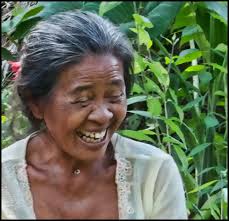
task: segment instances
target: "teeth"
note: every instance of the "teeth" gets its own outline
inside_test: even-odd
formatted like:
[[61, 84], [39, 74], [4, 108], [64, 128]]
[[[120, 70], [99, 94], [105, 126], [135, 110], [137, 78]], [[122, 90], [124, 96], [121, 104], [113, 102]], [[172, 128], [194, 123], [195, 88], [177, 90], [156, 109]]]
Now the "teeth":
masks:
[[80, 131], [82, 134], [88, 137], [94, 138], [98, 138], [96, 139], [104, 137], [105, 133], [106, 135], [106, 130], [103, 131], [99, 133], [97, 132], [90, 132], [84, 131]]
[[97, 139], [90, 138], [85, 136], [81, 137], [81, 140], [82, 138], [85, 142], [92, 143], [97, 143], [101, 141], [102, 139], [101, 138]]
[[99, 133], [98, 132], [94, 132], [80, 131], [80, 133], [84, 136], [82, 137], [84, 141], [89, 142], [95, 143], [96, 142], [100, 142], [102, 140], [106, 133], [106, 130], [103, 131]]

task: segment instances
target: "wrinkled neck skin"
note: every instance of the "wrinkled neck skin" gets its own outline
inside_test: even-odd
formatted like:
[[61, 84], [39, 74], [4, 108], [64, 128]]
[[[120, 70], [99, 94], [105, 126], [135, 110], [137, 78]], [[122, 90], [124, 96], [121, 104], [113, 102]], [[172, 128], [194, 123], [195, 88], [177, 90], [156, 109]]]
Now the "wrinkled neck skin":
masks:
[[99, 158], [93, 159], [87, 159], [83, 160], [70, 156], [61, 149], [57, 145], [54, 140], [46, 129], [44, 129], [36, 136], [32, 138], [29, 142], [29, 148], [26, 157], [28, 163], [36, 168], [41, 169], [52, 171], [67, 176], [72, 176], [73, 171], [79, 168], [81, 172], [89, 176], [95, 176], [107, 170], [111, 166], [115, 164], [114, 155], [114, 151], [111, 142], [108, 145], [105, 152]]

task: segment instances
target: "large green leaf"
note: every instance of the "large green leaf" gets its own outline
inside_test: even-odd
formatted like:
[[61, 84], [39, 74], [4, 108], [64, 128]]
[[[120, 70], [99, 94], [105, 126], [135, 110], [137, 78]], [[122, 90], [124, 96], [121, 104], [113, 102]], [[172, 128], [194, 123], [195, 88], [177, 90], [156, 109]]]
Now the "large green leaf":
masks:
[[206, 188], [214, 183], [218, 181], [219, 180], [215, 180], [208, 182], [200, 186], [199, 186], [191, 191], [189, 192], [188, 193], [188, 194], [197, 192], [202, 190]]
[[[133, 20], [132, 27], [134, 27], [134, 25], [133, 16], [131, 16], [135, 13], [134, 9], [134, 5], [133, 2], [125, 2], [123, 1], [115, 7], [104, 13], [104, 17], [106, 17], [114, 23], [119, 25], [123, 23], [124, 23], [132, 22]], [[128, 32], [130, 30], [125, 30], [125, 32]]]
[[136, 74], [140, 73], [145, 70], [145, 69], [147, 66], [147, 64], [146, 59], [139, 55], [139, 53], [135, 52], [134, 55], [134, 73]]
[[206, 127], [207, 128], [209, 128], [217, 126], [219, 123], [219, 121], [217, 119], [214, 115], [209, 115], [205, 117], [204, 120]]
[[197, 39], [203, 32], [202, 28], [197, 24], [192, 24], [194, 25], [187, 26], [182, 30], [182, 34], [181, 38], [180, 45], [181, 46], [185, 43], [193, 39]]
[[26, 34], [30, 31], [32, 27], [36, 25], [39, 20], [40, 22], [41, 18], [39, 17], [33, 17], [33, 18], [26, 20], [22, 22], [16, 27], [15, 31], [12, 36], [12, 38], [16, 40], [17, 39], [19, 40], [24, 38]]
[[153, 116], [160, 116], [160, 115], [162, 111], [161, 102], [160, 104], [160, 99], [155, 97], [149, 96], [147, 99], [147, 104], [148, 110], [152, 115]]
[[204, 71], [200, 73], [199, 72], [199, 76], [198, 74], [200, 81], [200, 85], [208, 85], [209, 83], [212, 79], [212, 74], [210, 72], [206, 72]]
[[185, 153], [180, 146], [176, 145], [173, 145], [177, 154], [179, 158], [181, 163], [182, 163], [182, 167], [183, 171], [187, 171], [188, 167], [188, 159]]
[[101, 2], [99, 9], [99, 15], [102, 16], [107, 12], [116, 7], [123, 2], [108, 2], [102, 1], [104, 2]]
[[164, 94], [160, 88], [154, 81], [147, 77], [145, 77], [145, 81], [146, 81], [144, 84], [144, 90], [145, 88], [146, 92], [150, 93], [151, 92], [156, 92], [159, 96], [160, 94], [160, 97], [164, 100], [165, 95]]
[[213, 1], [206, 1], [201, 4], [201, 5], [205, 7], [211, 11], [213, 11], [222, 17], [227, 24], [228, 17], [228, 13], [227, 10], [228, 10], [226, 5], [222, 4], [221, 2]]
[[127, 111], [127, 112], [136, 114], [142, 116], [146, 117], [147, 118], [152, 118], [152, 116], [149, 112], [145, 111], [135, 110], [129, 110], [131, 111]]
[[181, 147], [186, 150], [187, 149], [185, 145], [181, 142], [173, 137], [168, 135], [166, 135], [164, 136], [162, 141], [164, 142], [168, 142], [179, 145], [179, 147]]
[[171, 130], [175, 132], [184, 143], [185, 143], [185, 140], [184, 135], [180, 127], [181, 126], [178, 126], [174, 121], [173, 123], [172, 119], [165, 119], [164, 117], [164, 121], [171, 129]]
[[147, 100], [147, 96], [143, 95], [141, 96], [137, 96], [131, 97], [127, 99], [127, 105], [128, 105], [140, 102], [145, 101]]
[[[154, 26], [155, 27], [151, 29], [147, 29], [147, 30], [152, 38], [157, 37], [167, 31], [169, 27], [172, 23], [177, 13], [184, 3], [182, 2], [147, 2], [149, 3], [143, 3], [144, 5], [143, 13], [139, 14], [147, 18], [151, 21]], [[129, 29], [129, 28], [133, 28], [135, 23], [134, 23], [132, 15], [136, 13], [134, 9], [134, 2], [130, 2], [126, 1], [128, 2], [123, 2], [115, 7], [104, 13], [104, 16], [108, 18], [113, 22], [120, 25], [120, 29], [124, 32], [128, 33], [129, 34], [131, 33]]]
[[27, 19], [38, 15], [44, 8], [44, 6], [40, 5], [42, 6], [40, 6], [29, 8], [29, 10], [25, 13], [24, 14], [22, 18], [21, 22], [27, 20]]
[[41, 10], [42, 12], [44, 8], [45, 7], [41, 5], [38, 5], [31, 7], [25, 10], [21, 11], [21, 13], [17, 13], [17, 16], [16, 16], [11, 19], [4, 22], [3, 21], [2, 28], [2, 32], [7, 32], [9, 35], [9, 32], [13, 32], [17, 26], [21, 24], [22, 22], [32, 18], [36, 16], [40, 16]]
[[198, 58], [202, 56], [202, 52], [200, 50], [196, 49], [187, 49], [183, 51], [179, 54], [179, 57], [175, 63], [177, 65], [178, 65], [189, 62], [193, 61], [193, 60]]
[[[61, 12], [78, 9], [83, 10], [87, 9], [88, 10], [93, 11], [98, 13], [99, 7], [99, 2], [94, 2], [92, 5], [91, 2], [77, 1], [67, 1], [47, 2], [43, 1], [45, 2], [39, 2], [38, 5], [40, 5], [44, 6], [44, 7], [43, 11], [38, 15], [42, 17], [42, 18], [46, 18], [54, 14]], [[89, 3], [90, 5], [90, 7], [86, 7], [88, 6]]]
[[186, 2], [180, 10], [176, 16], [175, 21], [172, 26], [172, 32], [175, 29], [177, 29], [195, 24], [195, 14], [193, 12], [193, 8], [191, 3], [187, 2]]
[[153, 61], [149, 63], [150, 70], [154, 73], [158, 80], [160, 84], [166, 88], [167, 89], [169, 85], [170, 81], [168, 73], [166, 69], [162, 66], [160, 62], [157, 62]]
[[138, 14], [133, 14], [133, 15], [135, 22], [136, 26], [139, 26], [143, 28], [147, 27], [148, 28], [152, 28], [153, 26], [153, 25], [149, 19], [148, 18]]
[[1, 55], [4, 60], [15, 60], [16, 58], [16, 56], [15, 56], [7, 49], [3, 47], [1, 47]]
[[141, 141], [148, 141], [153, 142], [153, 139], [147, 135], [143, 132], [141, 131], [125, 130], [120, 130], [119, 133], [124, 136], [125, 136]]
[[154, 26], [154, 28], [149, 30], [150, 36], [154, 38], [159, 36], [161, 34], [165, 33], [174, 20], [176, 15], [184, 3], [185, 2], [172, 1], [174, 2], [161, 2], [151, 11], [146, 15], [143, 16], [146, 16], [151, 21]]
[[205, 144], [201, 144], [193, 148], [189, 154], [189, 156], [193, 156], [202, 151], [206, 149], [211, 143], [203, 143]]

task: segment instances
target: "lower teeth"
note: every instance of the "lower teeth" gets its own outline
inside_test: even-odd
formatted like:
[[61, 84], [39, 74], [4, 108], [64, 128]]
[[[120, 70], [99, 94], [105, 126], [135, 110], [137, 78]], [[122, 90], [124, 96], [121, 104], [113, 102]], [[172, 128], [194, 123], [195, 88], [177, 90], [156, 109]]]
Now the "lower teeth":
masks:
[[91, 143], [96, 143], [101, 141], [103, 139], [101, 138], [97, 139], [91, 138], [84, 136], [82, 136], [81, 139], [82, 139], [86, 142]]

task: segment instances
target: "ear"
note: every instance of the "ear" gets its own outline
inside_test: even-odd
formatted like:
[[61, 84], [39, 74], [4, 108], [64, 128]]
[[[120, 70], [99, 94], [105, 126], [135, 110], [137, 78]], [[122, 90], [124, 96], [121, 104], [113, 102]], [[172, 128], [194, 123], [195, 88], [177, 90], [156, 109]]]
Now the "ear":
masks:
[[28, 105], [34, 117], [41, 120], [43, 119], [43, 109], [40, 102], [39, 101], [35, 101], [31, 100], [28, 102]]

